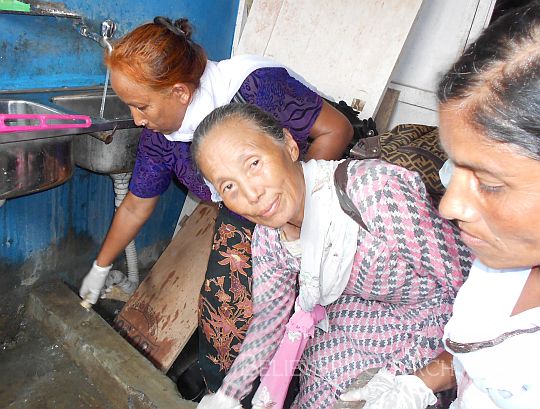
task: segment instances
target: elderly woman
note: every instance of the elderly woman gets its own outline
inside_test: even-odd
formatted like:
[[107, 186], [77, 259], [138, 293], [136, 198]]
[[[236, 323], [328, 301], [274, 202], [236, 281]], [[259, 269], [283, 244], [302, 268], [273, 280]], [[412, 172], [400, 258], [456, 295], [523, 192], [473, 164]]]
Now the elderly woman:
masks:
[[361, 227], [342, 211], [334, 185], [334, 172], [339, 162], [321, 161], [298, 162], [299, 149], [288, 130], [281, 127], [271, 116], [249, 104], [231, 104], [217, 109], [207, 116], [196, 130], [192, 144], [192, 156], [206, 180], [213, 186], [229, 209], [256, 223], [252, 243], [253, 265], [253, 300], [254, 316], [239, 354], [218, 392], [203, 399], [199, 408], [235, 408], [250, 390], [252, 381], [264, 371], [279, 345], [298, 296], [297, 307], [309, 311], [320, 304], [325, 306], [327, 316], [308, 344], [300, 365], [301, 385], [294, 407], [307, 408], [328, 408], [359, 374], [369, 368], [383, 367], [392, 373], [409, 373], [426, 364], [443, 350], [441, 340], [456, 292], [463, 282], [463, 273], [470, 268], [469, 252], [461, 242], [453, 225], [441, 218], [431, 203], [418, 174], [378, 161], [353, 161], [343, 170], [347, 179], [345, 192], [359, 212]]
[[446, 193], [440, 204], [441, 214], [446, 218], [455, 220], [461, 231], [461, 237], [477, 258], [465, 283], [456, 297], [453, 315], [445, 329], [444, 342], [447, 352], [416, 374], [426, 383], [413, 392], [399, 378], [384, 373], [375, 376], [366, 387], [341, 396], [347, 400], [367, 400], [366, 408], [396, 408], [421, 409], [425, 407], [424, 397], [450, 386], [457, 380], [458, 396], [450, 408], [478, 408], [531, 409], [540, 407], [540, 356], [537, 349], [540, 344], [540, 36], [540, 6], [537, 2], [502, 17], [484, 31], [443, 78], [439, 86], [441, 142], [454, 166]]

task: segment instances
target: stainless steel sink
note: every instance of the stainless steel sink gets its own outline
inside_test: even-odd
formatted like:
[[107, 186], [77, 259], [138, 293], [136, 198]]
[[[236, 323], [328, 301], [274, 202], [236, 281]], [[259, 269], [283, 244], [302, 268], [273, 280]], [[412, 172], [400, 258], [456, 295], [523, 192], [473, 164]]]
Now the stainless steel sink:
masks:
[[[43, 190], [59, 185], [67, 180], [72, 176], [73, 170], [72, 145], [70, 136], [59, 135], [54, 138], [37, 139], [29, 141], [18, 142], [16, 137], [22, 137], [19, 133], [14, 133], [9, 136], [15, 138], [13, 142], [0, 145], [0, 199], [10, 198]], [[12, 114], [57, 114], [61, 112], [41, 104], [24, 100], [0, 99], [0, 112]]]
[[4, 113], [15, 114], [39, 114], [60, 113], [51, 108], [38, 103], [24, 100], [13, 100], [9, 99], [5, 100], [3, 98], [0, 102], [0, 112]]
[[[117, 129], [113, 131], [107, 131], [90, 134], [79, 135], [73, 138], [73, 148], [75, 164], [81, 167], [95, 172], [108, 174], [130, 172], [133, 168], [141, 129], [135, 127], [134, 123], [132, 129]], [[72, 112], [87, 115], [94, 118], [99, 118], [102, 100], [102, 92], [82, 93], [66, 95], [59, 95], [51, 98], [52, 103]], [[117, 95], [109, 94], [106, 98], [103, 114], [104, 119], [111, 122], [118, 121], [132, 121], [129, 108], [121, 101]]]
[[[102, 99], [102, 91], [98, 92], [74, 93], [71, 94], [55, 96], [51, 98], [51, 102], [66, 109], [96, 118], [100, 118], [100, 114]], [[131, 114], [128, 106], [122, 102], [117, 95], [108, 92], [104, 106], [103, 118], [110, 119], [131, 119]]]
[[79, 128], [24, 132], [0, 133], [0, 200], [19, 196], [39, 191], [56, 186], [68, 180], [73, 173], [73, 167], [75, 163], [83, 168], [100, 173], [118, 173], [130, 171], [133, 167], [140, 131], [135, 125], [131, 117], [129, 109], [116, 95], [107, 95], [103, 118], [99, 116], [101, 105], [102, 87], [85, 87], [83, 88], [71, 88], [16, 91], [0, 91], [0, 113], [21, 114], [60, 114], [65, 113], [89, 115], [93, 124], [88, 128]]

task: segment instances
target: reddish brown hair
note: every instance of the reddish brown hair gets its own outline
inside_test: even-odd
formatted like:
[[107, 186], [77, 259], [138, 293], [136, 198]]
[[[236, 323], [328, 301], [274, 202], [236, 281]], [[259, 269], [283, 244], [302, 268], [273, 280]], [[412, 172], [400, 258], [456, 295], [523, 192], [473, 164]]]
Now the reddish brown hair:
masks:
[[168, 18], [156, 17], [153, 22], [138, 27], [123, 37], [115, 43], [110, 54], [106, 53], [104, 59], [105, 65], [112, 70], [118, 70], [135, 82], [158, 91], [171, 87], [177, 83], [186, 83], [198, 87], [207, 62], [206, 54], [202, 47], [191, 40], [193, 28], [187, 19], [179, 19], [173, 23]]

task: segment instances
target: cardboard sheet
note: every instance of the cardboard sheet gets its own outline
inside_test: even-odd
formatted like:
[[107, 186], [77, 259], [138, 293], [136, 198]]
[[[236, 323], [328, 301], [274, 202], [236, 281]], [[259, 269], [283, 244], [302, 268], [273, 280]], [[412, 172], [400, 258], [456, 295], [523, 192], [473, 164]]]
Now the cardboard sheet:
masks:
[[320, 0], [254, 0], [241, 35], [236, 54], [254, 54], [268, 56], [291, 68], [316, 88], [321, 94], [337, 101], [343, 100], [362, 112], [361, 117], [374, 117], [402, 49], [420, 8], [423, 0], [338, 0], [334, 1]]

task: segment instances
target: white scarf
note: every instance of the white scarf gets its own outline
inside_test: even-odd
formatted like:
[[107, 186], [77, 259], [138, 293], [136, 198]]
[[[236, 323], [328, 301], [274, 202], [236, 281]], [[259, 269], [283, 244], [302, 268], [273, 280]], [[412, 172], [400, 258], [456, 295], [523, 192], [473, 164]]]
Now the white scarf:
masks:
[[354, 257], [356, 253], [359, 228], [358, 224], [345, 214], [341, 208], [334, 186], [334, 171], [340, 161], [312, 160], [306, 163], [302, 163], [306, 188], [304, 210], [304, 216], [300, 236], [302, 255], [300, 273], [300, 290], [298, 300], [300, 307], [306, 311], [312, 311], [313, 307], [318, 304], [325, 306], [335, 301], [343, 292], [349, 280]]
[[192, 99], [187, 108], [181, 127], [176, 131], [170, 134], [164, 136], [170, 141], [190, 142], [196, 128], [203, 119], [212, 111], [218, 107], [228, 104], [239, 89], [246, 78], [254, 71], [260, 68], [267, 67], [282, 67], [282, 65], [267, 58], [254, 55], [238, 55], [226, 60], [221, 61], [217, 63], [213, 61], [208, 61], [204, 72], [200, 81], [200, 85], [195, 92]]

